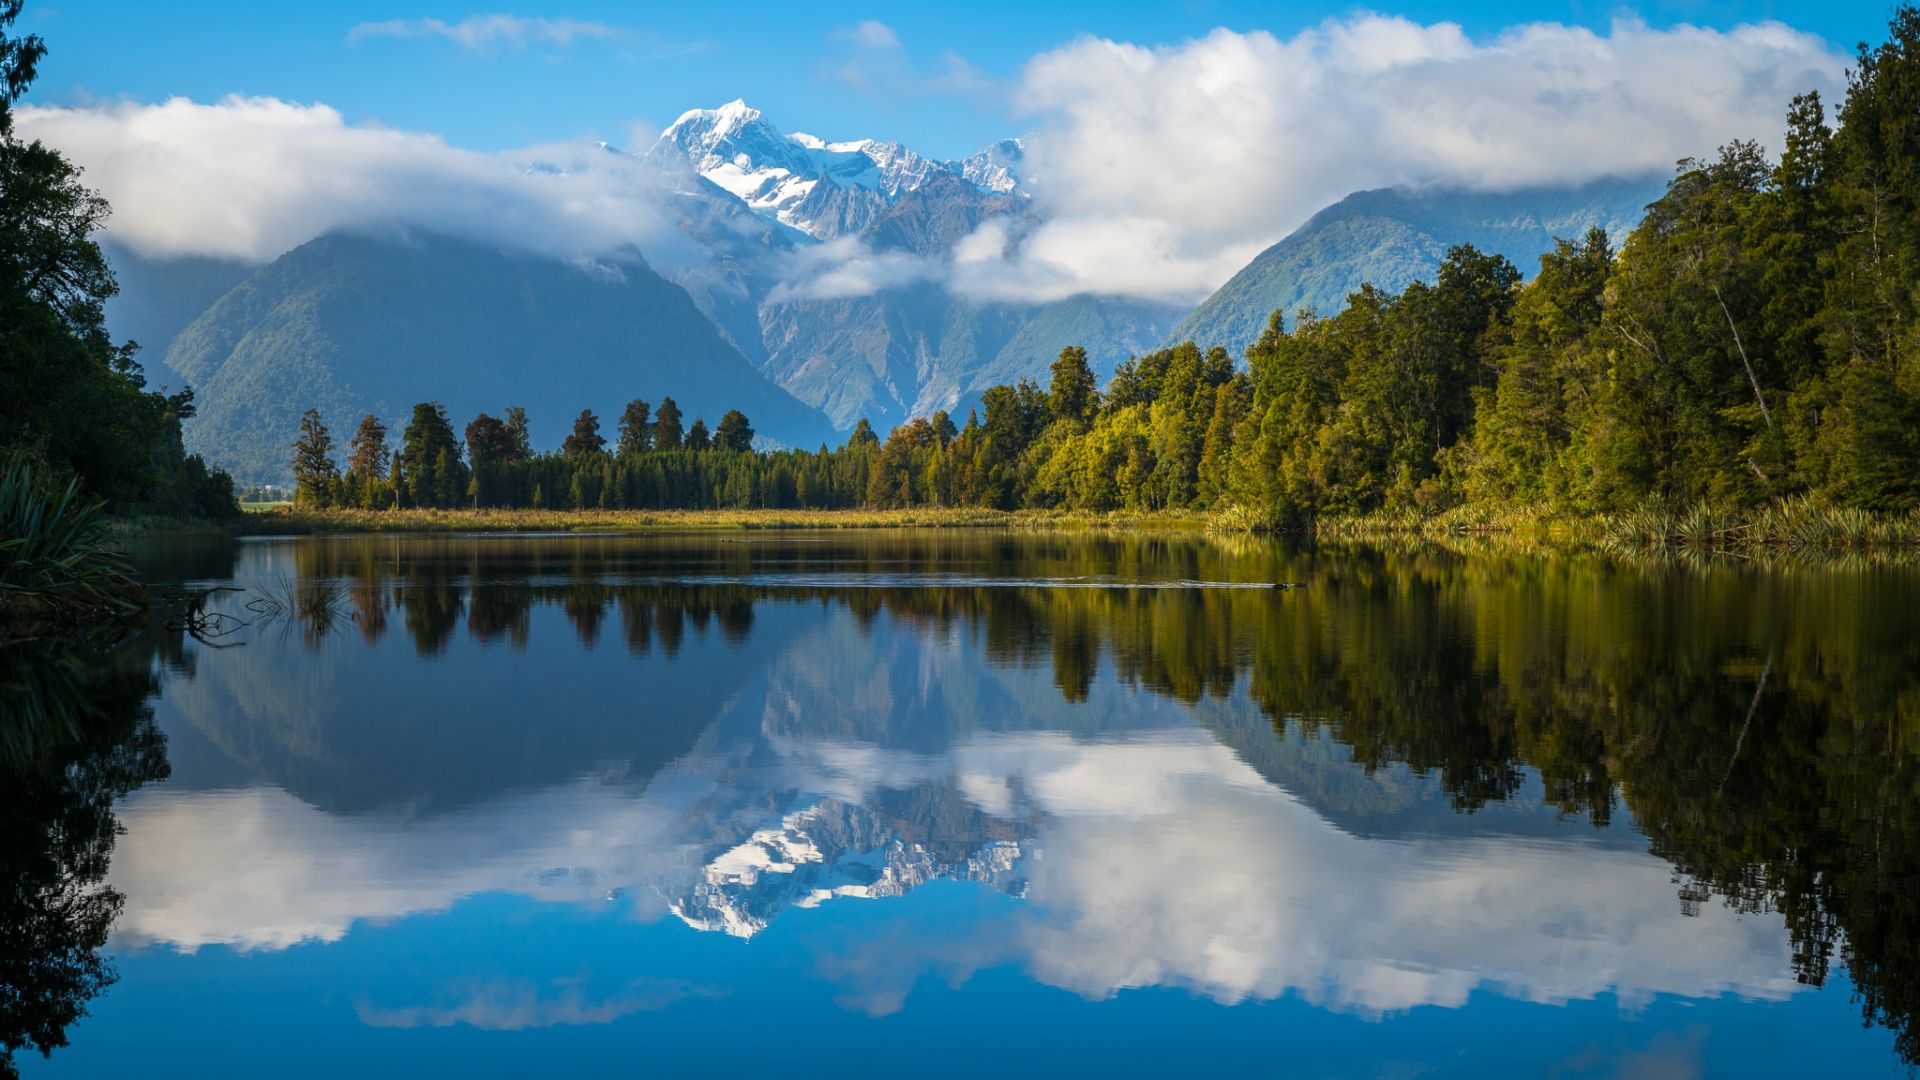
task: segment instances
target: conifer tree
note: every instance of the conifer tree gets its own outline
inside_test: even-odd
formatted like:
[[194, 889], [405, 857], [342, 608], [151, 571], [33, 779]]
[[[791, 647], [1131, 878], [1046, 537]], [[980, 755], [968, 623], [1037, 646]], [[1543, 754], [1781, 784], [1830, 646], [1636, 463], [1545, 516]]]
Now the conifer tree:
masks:
[[568, 458], [576, 458], [588, 454], [598, 453], [604, 448], [606, 440], [598, 434], [600, 425], [599, 420], [590, 409], [583, 409], [575, 421], [572, 432], [562, 443], [562, 454]]
[[653, 428], [653, 447], [658, 450], [672, 450], [681, 448], [683, 434], [681, 410], [671, 397], [664, 397], [656, 413]]
[[724, 451], [737, 452], [750, 452], [753, 447], [753, 440], [755, 433], [746, 416], [738, 410], [729, 410], [722, 418], [715, 432], [714, 438], [716, 448]]
[[1098, 406], [1097, 384], [1089, 363], [1085, 349], [1078, 346], [1066, 346], [1052, 366], [1048, 397], [1053, 418], [1079, 424], [1090, 422]]
[[629, 457], [643, 453], [651, 449], [653, 436], [650, 404], [642, 399], [634, 399], [627, 404], [619, 422], [616, 452], [619, 457]]
[[350, 440], [349, 470], [363, 481], [380, 480], [387, 477], [388, 459], [386, 439], [388, 428], [372, 414], [365, 414]]
[[332, 456], [332, 438], [317, 409], [308, 409], [302, 417], [299, 439], [293, 444], [294, 453], [292, 467], [295, 480], [295, 503], [302, 506], [323, 507], [329, 505], [338, 471]]
[[506, 426], [513, 445], [513, 452], [509, 460], [515, 462], [524, 462], [532, 456], [529, 427], [526, 412], [523, 407], [514, 406], [507, 409], [505, 415]]

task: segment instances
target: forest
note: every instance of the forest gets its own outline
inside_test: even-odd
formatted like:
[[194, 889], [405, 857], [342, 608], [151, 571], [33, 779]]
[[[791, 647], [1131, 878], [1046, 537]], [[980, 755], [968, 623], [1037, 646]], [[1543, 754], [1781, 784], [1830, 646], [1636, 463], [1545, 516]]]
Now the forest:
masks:
[[1862, 51], [1835, 116], [1815, 92], [1795, 99], [1777, 161], [1755, 142], [1732, 142], [1711, 158], [1685, 161], [1640, 225], [1619, 241], [1598, 230], [1560, 242], [1528, 280], [1509, 261], [1464, 246], [1451, 249], [1435, 278], [1394, 294], [1363, 286], [1337, 315], [1277, 313], [1243, 360], [1189, 343], [1127, 360], [1101, 388], [1083, 349], [1063, 348], [1044, 387], [1033, 381], [991, 388], [961, 426], [943, 412], [898, 426], [883, 439], [863, 420], [838, 449], [754, 451], [748, 419], [733, 411], [711, 433], [698, 418], [687, 430], [673, 401], [629, 403], [610, 446], [587, 410], [559, 452], [533, 454], [518, 410], [473, 419], [459, 440], [441, 408], [419, 405], [391, 453], [378, 419], [361, 420], [344, 471], [333, 464], [331, 433], [309, 413], [295, 454], [298, 500], [302, 505], [597, 508], [891, 508], [928, 506], [1226, 511], [1256, 525], [1279, 526], [1324, 515], [1438, 514], [1460, 506], [1505, 507], [1568, 515], [1608, 514], [1647, 506], [1757, 508], [1795, 497], [1833, 506], [1892, 513], [1920, 506], [1920, 11], [1905, 5], [1895, 13], [1887, 43]]

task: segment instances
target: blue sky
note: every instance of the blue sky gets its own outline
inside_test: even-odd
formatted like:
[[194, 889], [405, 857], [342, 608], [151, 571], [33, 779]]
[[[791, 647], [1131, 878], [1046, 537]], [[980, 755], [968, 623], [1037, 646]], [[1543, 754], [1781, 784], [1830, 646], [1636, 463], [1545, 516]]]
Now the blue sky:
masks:
[[[290, 4], [237, 0], [161, 3], [120, 0], [29, 0], [22, 24], [46, 37], [53, 51], [32, 99], [50, 105], [125, 99], [152, 103], [179, 94], [207, 103], [234, 93], [332, 105], [349, 121], [439, 133], [459, 147], [493, 150], [586, 135], [630, 144], [687, 108], [744, 97], [782, 126], [836, 138], [890, 136], [942, 157], [962, 154], [1028, 124], [1005, 91], [1030, 58], [1086, 34], [1147, 45], [1175, 45], [1218, 28], [1270, 31], [1284, 38], [1331, 17], [1350, 16], [1368, 8], [1325, 3], [1044, 3], [977, 0], [973, 3], [858, 6], [734, 3], [639, 5], [582, 0], [563, 6], [479, 6], [423, 0]], [[1555, 21], [1605, 30], [1616, 16], [1638, 17], [1657, 29], [1684, 23], [1723, 28], [1770, 18], [1819, 35], [1845, 50], [1882, 35], [1890, 6], [1867, 0], [1667, 0], [1630, 6], [1572, 0], [1477, 3], [1411, 0], [1371, 9], [1425, 23], [1452, 20], [1478, 40], [1520, 22]], [[350, 36], [358, 24], [430, 19], [451, 23], [498, 12], [598, 24], [618, 32], [617, 37], [469, 48], [440, 36]], [[863, 52], [852, 29], [871, 18], [892, 30], [899, 48]], [[865, 78], [844, 78], [850, 62]]]

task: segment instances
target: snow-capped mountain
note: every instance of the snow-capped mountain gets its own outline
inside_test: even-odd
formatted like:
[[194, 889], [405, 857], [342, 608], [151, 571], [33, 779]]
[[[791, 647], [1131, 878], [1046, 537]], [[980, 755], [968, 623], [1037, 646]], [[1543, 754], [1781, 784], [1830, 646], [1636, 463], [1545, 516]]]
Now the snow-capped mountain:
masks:
[[1025, 185], [1030, 177], [1025, 172], [1025, 142], [1018, 138], [1009, 138], [995, 143], [958, 163], [961, 177], [985, 190], [1000, 194], [1026, 193]]
[[822, 240], [861, 231], [881, 218], [900, 196], [920, 189], [936, 176], [958, 176], [983, 196], [1023, 195], [1020, 171], [1024, 149], [1019, 139], [1004, 140], [958, 162], [926, 158], [898, 142], [867, 139], [830, 142], [808, 134], [782, 132], [742, 100], [735, 100], [717, 108], [688, 110], [666, 129], [648, 154], [648, 158], [683, 160], [708, 180], [743, 201], [756, 212]]
[[1015, 840], [983, 838], [978, 848], [957, 859], [942, 858], [917, 837], [905, 834], [870, 808], [829, 798], [790, 814], [708, 861], [686, 893], [668, 899], [672, 912], [693, 928], [747, 938], [764, 929], [783, 909], [815, 907], [828, 900], [845, 897], [870, 899], [901, 896], [934, 879], [973, 881], [1016, 896], [1023, 894], [1026, 883], [1021, 873], [1022, 845]]

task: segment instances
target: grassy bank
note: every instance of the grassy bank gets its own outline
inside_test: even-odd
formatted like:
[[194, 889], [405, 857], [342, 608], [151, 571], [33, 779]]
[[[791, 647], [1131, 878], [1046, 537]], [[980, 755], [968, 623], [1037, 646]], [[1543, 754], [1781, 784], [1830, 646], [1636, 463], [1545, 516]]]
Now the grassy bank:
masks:
[[297, 510], [278, 508], [245, 514], [236, 529], [250, 535], [299, 535], [336, 532], [633, 532], [662, 531], [938, 528], [988, 528], [1205, 530], [1210, 523], [1199, 514], [1104, 514], [1063, 511], [1005, 511], [976, 508], [924, 508], [897, 510], [556, 510], [511, 509]]
[[1813, 555], [1909, 556], [1920, 554], [1920, 512], [1886, 513], [1830, 506], [1806, 497], [1790, 497], [1763, 508], [1732, 509], [1697, 506], [1681, 509], [1649, 507], [1612, 515], [1581, 516], [1524, 507], [1457, 507], [1439, 514], [1387, 513], [1315, 519], [1300, 531], [1319, 541], [1417, 539], [1440, 541], [1478, 538], [1543, 548], [1599, 549], [1621, 554], [1725, 554], [1746, 557]]
[[1759, 510], [1644, 509], [1616, 515], [1580, 516], [1525, 507], [1456, 507], [1438, 514], [1406, 512], [1320, 517], [1279, 530], [1245, 513], [1026, 510], [1006, 511], [978, 508], [924, 508], [889, 510], [595, 510], [513, 509], [297, 510], [284, 505], [248, 512], [229, 527], [160, 522], [119, 522], [116, 533], [222, 529], [247, 535], [396, 532], [445, 533], [621, 532], [953, 528], [986, 528], [1077, 531], [1102, 530], [1244, 534], [1275, 532], [1318, 541], [1458, 541], [1470, 538], [1529, 549], [1606, 550], [1629, 554], [1669, 551], [1758, 553], [1920, 553], [1920, 513], [1886, 514], [1829, 507], [1807, 499], [1789, 499]]

